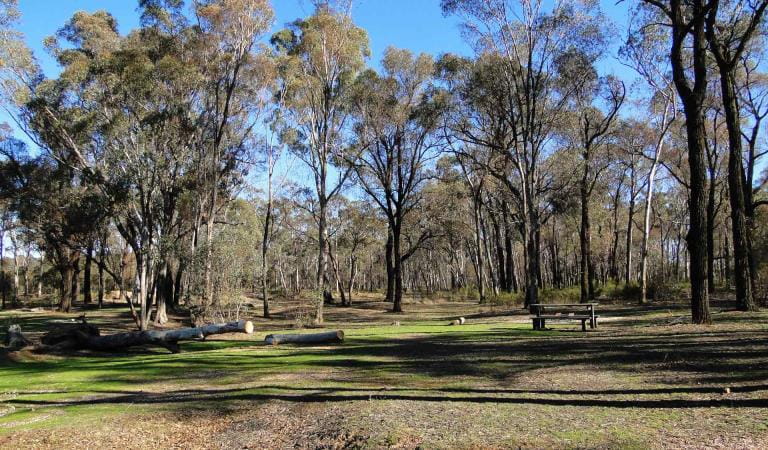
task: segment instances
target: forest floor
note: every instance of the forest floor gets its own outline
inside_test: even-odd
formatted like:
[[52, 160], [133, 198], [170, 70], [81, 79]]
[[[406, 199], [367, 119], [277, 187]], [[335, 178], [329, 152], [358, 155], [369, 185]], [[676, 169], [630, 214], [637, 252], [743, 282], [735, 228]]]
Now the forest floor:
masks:
[[[224, 335], [202, 342], [184, 342], [178, 355], [154, 348], [138, 348], [118, 354], [80, 352], [53, 356], [26, 352], [0, 353], [0, 448], [636, 448], [768, 448], [768, 312], [748, 313], [729, 311], [727, 303], [713, 305], [714, 326], [690, 326], [686, 305], [656, 304], [647, 307], [600, 303], [601, 327], [582, 333], [579, 322], [557, 324], [547, 331], [533, 331], [525, 310], [425, 299], [408, 301], [405, 314], [386, 313], [388, 304], [369, 296], [349, 308], [327, 307], [327, 328], [346, 330], [344, 344], [306, 347], [264, 345], [264, 336], [273, 330], [291, 329], [295, 304], [276, 302], [276, 320], [254, 319], [256, 334]], [[0, 313], [0, 326], [14, 321], [33, 337], [48, 328], [52, 320], [78, 317], [83, 310], [68, 314], [14, 310]], [[118, 304], [101, 310], [86, 310], [88, 320], [108, 333], [132, 327], [126, 308]], [[466, 325], [448, 326], [449, 319], [466, 316]]]

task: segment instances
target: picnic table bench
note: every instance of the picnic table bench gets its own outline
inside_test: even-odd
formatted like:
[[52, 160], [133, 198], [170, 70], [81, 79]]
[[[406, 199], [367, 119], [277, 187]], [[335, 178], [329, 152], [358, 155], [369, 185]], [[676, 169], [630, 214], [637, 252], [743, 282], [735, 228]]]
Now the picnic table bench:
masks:
[[532, 314], [531, 318], [533, 323], [533, 330], [545, 330], [546, 320], [552, 320], [569, 321], [567, 320], [581, 321], [583, 331], [586, 331], [586, 323], [588, 320], [591, 329], [597, 328], [599, 316], [595, 314], [595, 308], [597, 305], [593, 303], [581, 303], [577, 304], [533, 304], [529, 305]]

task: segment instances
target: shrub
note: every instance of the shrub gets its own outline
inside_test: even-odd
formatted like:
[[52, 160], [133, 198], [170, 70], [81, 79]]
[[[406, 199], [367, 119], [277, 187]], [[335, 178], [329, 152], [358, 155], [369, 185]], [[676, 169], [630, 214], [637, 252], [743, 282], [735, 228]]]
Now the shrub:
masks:
[[688, 297], [690, 292], [690, 283], [682, 281], [674, 281], [670, 280], [666, 281], [655, 279], [649, 283], [648, 292], [648, 297], [658, 301], [680, 300]]

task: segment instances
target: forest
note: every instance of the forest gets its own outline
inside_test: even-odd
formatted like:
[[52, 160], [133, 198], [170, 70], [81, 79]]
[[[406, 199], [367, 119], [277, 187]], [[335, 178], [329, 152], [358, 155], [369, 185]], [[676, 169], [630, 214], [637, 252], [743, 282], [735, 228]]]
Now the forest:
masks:
[[[653, 358], [628, 361], [627, 373], [650, 364], [682, 364], [669, 370], [736, 377], [711, 383], [713, 392], [744, 392], [727, 409], [739, 421], [738, 400], [765, 416], [765, 308], [768, 302], [768, 145], [764, 119], [768, 114], [765, 0], [627, 0], [615, 4], [626, 16], [613, 18], [597, 0], [435, 0], [443, 17], [460, 22], [459, 32], [474, 53], [426, 53], [390, 46], [374, 61], [369, 34], [354, 19], [365, 1], [319, 0], [304, 2], [308, 15], [278, 24], [275, 11], [283, 0], [137, 0], [138, 27], [126, 30], [108, 8], [66, 16], [43, 46], [58, 70], [45, 70], [18, 25], [24, 20], [17, 0], [0, 0], [0, 289], [3, 330], [16, 325], [34, 341], [63, 321], [77, 322], [79, 346], [95, 351], [118, 348], [117, 359], [151, 371], [145, 381], [166, 373], [124, 347], [158, 342], [173, 352], [203, 349], [209, 334], [295, 329], [301, 336], [320, 328], [349, 330], [344, 346], [305, 355], [300, 345], [281, 354], [295, 370], [314, 372], [345, 365], [322, 359], [339, 357], [365, 372], [365, 358], [455, 358], [467, 365], [475, 344], [491, 354], [482, 376], [502, 379], [498, 356], [509, 350], [572, 357], [565, 348], [573, 339], [612, 366], [624, 363], [609, 357], [611, 340], [635, 359], [640, 342], [628, 329], [654, 339]], [[644, 417], [636, 423], [662, 423], [660, 442], [616, 436], [490, 441], [476, 437], [458, 443], [420, 431], [372, 444], [408, 449], [423, 441], [437, 447], [682, 447], [684, 440], [666, 441], [673, 419]], [[104, 357], [46, 346], [46, 334], [30, 358], [7, 352], [10, 379], [0, 380], [0, 408], [6, 391], [16, 392], [11, 409], [41, 407], [25, 397], [20, 377], [25, 364], [51, 364], [53, 373], [86, 378], [79, 370]], [[530, 332], [530, 316], [545, 304], [595, 307], [606, 325], [579, 337], [553, 327], [557, 344]], [[355, 448], [376, 433], [359, 436], [302, 436], [308, 448]], [[768, 441], [765, 429], [753, 424], [740, 429], [746, 433], [716, 448], [759, 448]], [[732, 340], [718, 349], [711, 339], [727, 339], [731, 331], [742, 337], [740, 360], [704, 367], [706, 358], [741, 346]], [[85, 337], [92, 326], [141, 338], [134, 343], [97, 344]], [[684, 327], [691, 351], [665, 349], [670, 326]], [[426, 338], [425, 321], [455, 324], [447, 337]], [[397, 351], [375, 350], [388, 339], [376, 329], [399, 326]], [[247, 341], [221, 339], [208, 350], [240, 352]], [[0, 442], [38, 445], [3, 433], [4, 409], [0, 409]], [[211, 447], [211, 442], [161, 442], [160, 446]], [[196, 354], [185, 365], [223, 364]], [[250, 394], [258, 401], [286, 401], [277, 394]], [[482, 375], [441, 367], [454, 377]], [[598, 404], [568, 404], [565, 408], [611, 408]], [[381, 374], [367, 371], [360, 376], [371, 382]], [[204, 339], [178, 347], [176, 339]], [[210, 403], [232, 394], [208, 394]], [[54, 439], [41, 446], [65, 445]], [[530, 370], [545, 370], [529, 360]]]
[[[349, 305], [355, 289], [384, 290], [394, 312], [403, 312], [403, 292], [460, 292], [477, 300], [537, 303], [542, 291], [557, 290], [571, 301], [591, 302], [602, 289], [616, 289], [641, 303], [663, 296], [690, 296], [694, 323], [709, 323], [709, 292], [733, 286], [740, 309], [753, 311], [765, 296], [761, 204], [766, 204], [765, 137], [760, 128], [767, 111], [762, 8], [727, 4], [670, 50], [669, 6], [641, 2], [632, 10], [629, 30], [611, 30], [595, 3], [566, 3], [549, 12], [533, 6], [513, 15], [503, 2], [442, 2], [444, 13], [462, 15], [477, 56], [414, 54], [405, 49], [388, 48], [378, 70], [368, 67], [368, 37], [339, 6], [320, 2], [314, 14], [268, 36], [273, 14], [267, 1], [196, 2], [193, 20], [181, 1], [140, 1], [142, 28], [120, 36], [115, 18], [105, 11], [75, 14], [45, 43], [63, 69], [57, 79], [44, 78], [13, 26], [13, 1], [4, 9], [4, 99], [14, 121], [3, 141], [3, 259], [3, 305], [55, 291], [59, 310], [68, 311], [76, 301], [100, 303], [111, 290], [136, 304], [135, 320], [140, 329], [167, 321], [166, 308], [193, 307], [203, 316], [231, 315], [248, 293], [258, 298], [268, 318], [271, 292], [308, 297], [313, 322], [322, 323], [324, 304]], [[619, 57], [639, 75], [633, 85], [598, 71], [595, 62], [607, 57], [609, 39], [624, 38]], [[700, 50], [688, 48], [698, 35]]]

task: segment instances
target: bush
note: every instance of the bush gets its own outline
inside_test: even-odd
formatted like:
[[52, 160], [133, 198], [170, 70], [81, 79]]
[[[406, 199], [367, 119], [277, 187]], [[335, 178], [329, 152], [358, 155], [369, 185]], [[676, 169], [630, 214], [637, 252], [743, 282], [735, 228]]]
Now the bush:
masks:
[[655, 279], [649, 283], [648, 290], [648, 297], [658, 301], [676, 301], [688, 298], [690, 294], [690, 282], [666, 281]]
[[580, 286], [573, 286], [559, 289], [555, 288], [545, 288], [539, 290], [539, 303], [579, 303], [580, 299]]
[[[626, 283], [617, 283], [612, 281], [602, 286], [598, 290], [598, 297], [604, 297], [610, 299], [617, 299], [631, 301], [639, 301], [642, 295], [642, 290], [640, 285], [634, 282]], [[653, 298], [651, 296], [649, 290], [649, 298]]]

